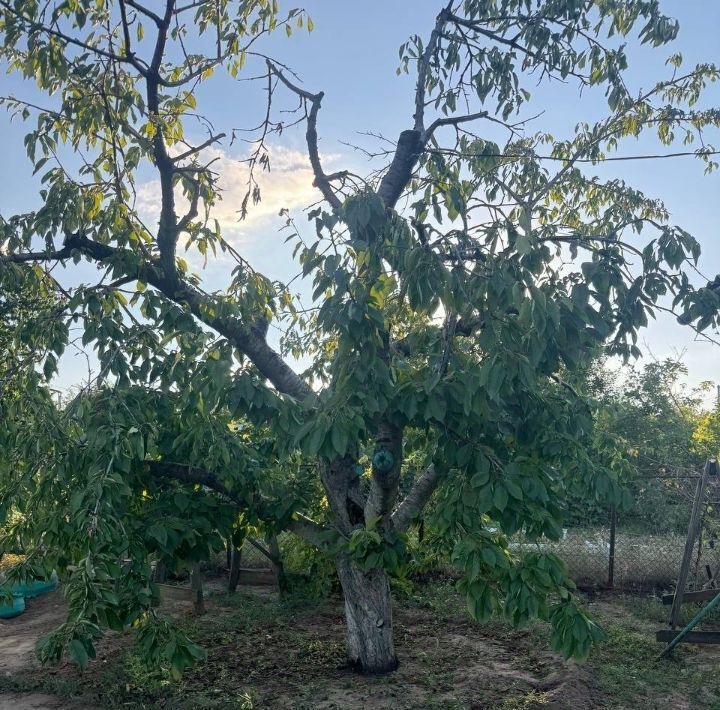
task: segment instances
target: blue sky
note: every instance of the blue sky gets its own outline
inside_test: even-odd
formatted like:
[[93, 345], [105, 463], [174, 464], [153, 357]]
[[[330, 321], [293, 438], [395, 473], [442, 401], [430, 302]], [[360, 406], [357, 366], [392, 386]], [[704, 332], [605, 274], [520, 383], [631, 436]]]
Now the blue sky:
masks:
[[[399, 45], [413, 32], [427, 36], [440, 6], [439, 0], [310, 0], [304, 4], [315, 25], [312, 34], [300, 30], [289, 39], [279, 32], [263, 48], [295, 69], [309, 90], [326, 92], [319, 121], [320, 146], [333, 170], [348, 167], [363, 173], [371, 167], [362, 156], [341, 141], [377, 148], [379, 143], [361, 133], [367, 131], [393, 138], [410, 125], [413, 111], [412, 77], [396, 76]], [[242, 156], [243, 144], [222, 145], [224, 164], [229, 176], [221, 222], [239, 250], [260, 270], [283, 280], [296, 271], [278, 228], [282, 221], [275, 214], [285, 202], [303, 225], [302, 207], [313, 197], [309, 172], [303, 164], [304, 131], [296, 129], [284, 132], [273, 153], [275, 169], [263, 182], [266, 201], [244, 225], [236, 225], [233, 202], [241, 193], [243, 174], [236, 160]], [[720, 271], [720, 223], [717, 216], [720, 197], [720, 172], [705, 177], [702, 164], [690, 157], [667, 160], [610, 163], [595, 169], [603, 177], [623, 177], [629, 184], [665, 201], [674, 221], [691, 231], [703, 245], [701, 269], [711, 277]], [[665, 0], [663, 10], [681, 20], [680, 38], [675, 44], [655, 50], [645, 47], [630, 48], [630, 84], [641, 89], [668, 75], [664, 62], [671, 52], [681, 51], [686, 68], [700, 61], [720, 62], [720, 0]], [[0, 213], [6, 215], [38, 206], [37, 187], [21, 142], [27, 127], [0, 114], [0, 143], [4, 160], [0, 161]], [[533, 93], [532, 112], [545, 111], [531, 128], [568, 136], [577, 121], [602, 118], [606, 106], [602, 94], [589, 92], [580, 97], [574, 87], [530, 87]], [[198, 94], [198, 108], [211, 116], [219, 131], [255, 124], [263, 111], [261, 87], [250, 88], [218, 73]], [[705, 379], [720, 379], [720, 363], [717, 346], [695, 341], [691, 331], [676, 324], [671, 317], [662, 317], [642, 334], [652, 354], [661, 358], [683, 349], [692, 384]], [[36, 98], [34, 88], [11, 77], [3, 77], [0, 94]], [[664, 151], [655, 143], [646, 139], [624, 143], [618, 152], [621, 156]], [[65, 358], [61, 381], [64, 386], [81, 377], [86, 364], [75, 358]], [[220, 288], [225, 278], [226, 265], [220, 264], [205, 274], [211, 286]], [[144, 208], [152, 215], [155, 194], [150, 171], [144, 193]], [[714, 86], [708, 95], [709, 102], [720, 107], [720, 87]], [[67, 275], [69, 285], [78, 279], [78, 271]], [[720, 135], [708, 139], [720, 146]], [[287, 95], [286, 106], [292, 106], [293, 98]]]

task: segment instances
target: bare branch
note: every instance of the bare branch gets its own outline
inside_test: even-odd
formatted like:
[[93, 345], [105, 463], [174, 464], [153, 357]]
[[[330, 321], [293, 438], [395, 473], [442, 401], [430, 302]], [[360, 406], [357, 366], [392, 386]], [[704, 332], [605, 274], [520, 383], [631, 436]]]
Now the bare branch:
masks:
[[[278, 67], [271, 61], [267, 60], [268, 69], [273, 72], [285, 86], [311, 105], [307, 120], [306, 139], [309, 158], [315, 178], [313, 183], [321, 192], [326, 200], [334, 209], [338, 209], [342, 203], [331, 186], [329, 177], [324, 173], [318, 152], [317, 116], [325, 93], [312, 94], [290, 81]], [[338, 176], [334, 173], [333, 177]]]
[[173, 162], [179, 162], [192, 156], [200, 152], [211, 145], [226, 137], [226, 133], [220, 133], [209, 138], [201, 144], [186, 151], [172, 158]]
[[448, 4], [439, 14], [436, 19], [436, 23], [424, 52], [418, 61], [418, 75], [416, 84], [415, 99], [414, 129], [422, 135], [424, 132], [424, 115], [425, 101], [427, 77], [430, 66], [430, 62], [437, 49], [438, 41], [442, 33], [444, 27], [451, 15], [452, 0]]
[[[470, 122], [482, 118], [489, 118], [488, 110], [476, 113], [460, 116], [453, 116], [436, 119], [422, 134], [422, 142], [426, 143], [432, 135], [436, 129], [442, 126], [451, 125], [456, 126], [462, 123]], [[503, 125], [505, 125], [502, 121], [497, 121]]]
[[124, 0], [125, 4], [131, 7], [149, 18], [159, 27], [161, 26], [163, 21], [161, 17], [154, 12], [134, 0]]

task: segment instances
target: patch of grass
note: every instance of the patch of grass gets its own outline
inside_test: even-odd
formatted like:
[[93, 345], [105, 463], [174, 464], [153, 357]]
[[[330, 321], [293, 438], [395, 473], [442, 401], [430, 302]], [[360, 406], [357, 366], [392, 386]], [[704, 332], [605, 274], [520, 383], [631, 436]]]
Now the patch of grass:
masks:
[[[623, 595], [617, 598], [617, 602], [621, 607], [640, 619], [653, 622], [659, 625], [658, 628], [664, 628], [668, 623], [671, 609], [670, 605], [663, 605], [661, 597], [653, 595], [649, 596], [642, 595]], [[681, 606], [679, 625], [683, 626], [689, 622], [707, 602], [700, 603], [686, 603]], [[720, 627], [720, 608], [716, 608], [703, 620], [702, 624], [711, 627]]]
[[658, 659], [662, 646], [655, 641], [654, 631], [658, 614], [651, 604], [635, 600], [628, 604], [636, 616], [613, 617], [605, 606], [599, 618], [608, 633], [608, 639], [593, 652], [587, 662], [596, 686], [607, 698], [606, 707], [656, 707], [661, 700], [663, 706], [672, 707], [681, 700], [689, 702], [691, 708], [720, 708], [720, 677], [717, 672], [717, 658], [709, 663], [702, 662], [709, 650], [686, 645], [678, 647], [671, 659]]
[[525, 694], [521, 696], [506, 699], [503, 703], [502, 710], [523, 710], [527, 708], [535, 708], [549, 703], [552, 695], [548, 692], [543, 692], [532, 689]]

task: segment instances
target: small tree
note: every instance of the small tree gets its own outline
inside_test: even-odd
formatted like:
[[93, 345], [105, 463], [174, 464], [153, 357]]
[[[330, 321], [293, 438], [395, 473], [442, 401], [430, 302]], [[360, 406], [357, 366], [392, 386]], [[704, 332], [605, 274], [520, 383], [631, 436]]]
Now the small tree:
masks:
[[[636, 335], [666, 293], [701, 330], [716, 322], [717, 291], [691, 288], [683, 267], [699, 258], [699, 245], [688, 232], [670, 224], [664, 206], [618, 180], [602, 181], [582, 170], [615, 149], [623, 138], [653, 130], [662, 144], [692, 140], [718, 123], [718, 111], [693, 108], [718, 69], [706, 64], [684, 71], [676, 55], [668, 78], [639, 93], [626, 85], [624, 38], [634, 32], [641, 42], [660, 47], [674, 38], [679, 27], [652, 1], [538, 0], [453, 0], [440, 7], [434, 27], [402, 44], [400, 70], [416, 75], [412, 120], [388, 153], [388, 165], [369, 177], [323, 171], [317, 129], [323, 95], [303, 88], [283, 62], [262, 53], [263, 35], [313, 23], [299, 10], [282, 15], [275, 1], [167, 0], [159, 11], [135, 1], [0, 2], [4, 62], [56, 98], [53, 106], [39, 108], [14, 98], [5, 103], [24, 118], [38, 117], [25, 142], [36, 171], [44, 171], [38, 210], [3, 218], [0, 275], [4, 284], [50, 276], [48, 267], [88, 262], [98, 268], [99, 281], [58, 289], [52, 329], [34, 335], [48, 350], [43, 369], [48, 380], [76, 322], [99, 356], [102, 387], [59, 412], [45, 403], [24, 419], [3, 399], [4, 440], [13, 463], [3, 468], [2, 494], [29, 512], [9, 535], [25, 541], [30, 572], [50, 564], [71, 570], [69, 621], [44, 649], [55, 657], [66, 647], [83, 663], [102, 628], [140, 621], [139, 641], [152, 658], [166, 657], [178, 671], [198, 652], [152, 613], [147, 554], [156, 549], [189, 559], [202, 555], [243, 516], [301, 536], [333, 557], [344, 593], [350, 659], [368, 673], [396, 668], [388, 575], [402, 559], [405, 531], [435, 494], [436, 527], [453, 545], [471, 613], [479, 618], [500, 610], [518, 624], [535, 615], [551, 621], [555, 647], [582, 656], [600, 632], [574, 602], [562, 563], [551, 555], [513, 556], [506, 545], [507, 534], [558, 537], [568, 482], [583, 479], [589, 495], [613, 496], [617, 488], [611, 472], [595, 466], [584, 446], [593, 423], [583, 402], [561, 377], [601, 344], [624, 356], [637, 355]], [[317, 237], [296, 249], [304, 277], [314, 282], [314, 308], [301, 312], [287, 286], [262, 277], [225, 239], [211, 211], [221, 197], [209, 150], [225, 136], [214, 132], [193, 143], [190, 132], [198, 118], [195, 89], [220, 70], [267, 83], [267, 113], [249, 157], [250, 179], [241, 214], [261, 197], [252, 170], [268, 165], [267, 137], [285, 128], [271, 101], [281, 92], [296, 99], [321, 204], [308, 214]], [[516, 115], [537, 109], [526, 86], [559, 79], [607, 94], [609, 116], [562, 139], [530, 132]], [[181, 243], [205, 256], [221, 250], [238, 261], [227, 289], [208, 292], [176, 249]], [[149, 164], [159, 177], [160, 219], [147, 226], [134, 205], [136, 179]], [[323, 521], [305, 517], [313, 487], [319, 484], [327, 501]], [[397, 495], [404, 462], [424, 463], [405, 497]], [[270, 320], [288, 326], [278, 352], [266, 339]], [[269, 432], [267, 450], [237, 429], [237, 422]], [[82, 159], [74, 173], [58, 158], [65, 145]], [[298, 375], [289, 355], [312, 357], [312, 367]], [[286, 472], [285, 485], [266, 483], [267, 466]], [[643, 229], [656, 232], [639, 247], [629, 240]], [[696, 154], [713, 169], [712, 152], [704, 142]], [[29, 501], [44, 501], [42, 516], [30, 515]]]

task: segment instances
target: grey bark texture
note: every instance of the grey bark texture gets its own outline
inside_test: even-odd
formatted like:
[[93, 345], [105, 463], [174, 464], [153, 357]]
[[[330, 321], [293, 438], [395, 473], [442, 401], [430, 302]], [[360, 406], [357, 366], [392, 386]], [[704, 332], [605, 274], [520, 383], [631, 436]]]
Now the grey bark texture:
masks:
[[347, 640], [350, 662], [359, 671], [369, 674], [379, 674], [394, 671], [398, 666], [393, 637], [391, 598], [388, 575], [384, 569], [376, 569], [366, 573], [342, 555], [337, 562], [337, 572], [344, 592]]

